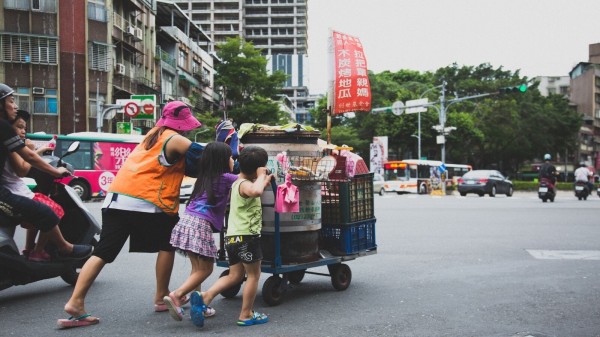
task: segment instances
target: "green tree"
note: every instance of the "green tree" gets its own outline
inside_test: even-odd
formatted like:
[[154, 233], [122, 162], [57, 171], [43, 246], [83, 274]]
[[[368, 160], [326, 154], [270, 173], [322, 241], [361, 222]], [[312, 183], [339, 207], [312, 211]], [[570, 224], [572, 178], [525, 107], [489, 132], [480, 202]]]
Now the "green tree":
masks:
[[277, 95], [280, 91], [287, 77], [283, 72], [277, 71], [270, 75], [266, 71], [267, 60], [253, 44], [238, 38], [228, 38], [225, 43], [218, 45], [217, 55], [221, 61], [216, 64], [215, 87], [223, 87], [227, 105], [226, 115], [238, 124], [251, 123], [276, 124], [286, 119], [279, 106]]

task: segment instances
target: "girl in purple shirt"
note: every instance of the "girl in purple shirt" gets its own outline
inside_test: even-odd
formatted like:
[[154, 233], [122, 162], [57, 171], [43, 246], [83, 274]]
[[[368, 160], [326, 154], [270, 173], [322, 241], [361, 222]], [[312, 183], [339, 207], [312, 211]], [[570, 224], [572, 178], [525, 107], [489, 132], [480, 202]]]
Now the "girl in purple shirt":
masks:
[[[181, 307], [187, 300], [187, 294], [197, 289], [206, 278], [212, 273], [214, 261], [217, 257], [217, 249], [212, 233], [223, 230], [225, 212], [232, 184], [237, 179], [237, 175], [231, 174], [234, 166], [231, 148], [223, 142], [211, 142], [205, 147], [198, 165], [199, 171], [195, 186], [184, 214], [172, 231], [170, 242], [173, 246], [187, 255], [191, 261], [192, 269], [190, 276], [183, 283], [180, 287], [164, 297], [164, 301], [168, 308], [172, 318], [178, 321], [182, 320], [184, 312]], [[208, 307], [203, 315], [208, 316], [214, 315], [214, 309]]]

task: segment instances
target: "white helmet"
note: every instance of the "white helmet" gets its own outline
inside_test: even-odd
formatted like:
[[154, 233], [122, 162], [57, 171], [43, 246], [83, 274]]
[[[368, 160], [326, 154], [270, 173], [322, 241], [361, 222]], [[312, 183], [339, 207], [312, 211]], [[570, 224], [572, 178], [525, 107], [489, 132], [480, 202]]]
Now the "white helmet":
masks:
[[551, 160], [551, 155], [547, 153], [547, 154], [544, 155], [544, 160]]

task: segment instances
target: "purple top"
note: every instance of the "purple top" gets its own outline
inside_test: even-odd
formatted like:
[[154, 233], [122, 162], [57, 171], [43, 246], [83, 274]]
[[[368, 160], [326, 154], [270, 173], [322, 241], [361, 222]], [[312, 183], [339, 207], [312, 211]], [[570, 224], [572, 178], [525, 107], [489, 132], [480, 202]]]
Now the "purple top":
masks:
[[224, 225], [224, 221], [226, 206], [229, 200], [229, 194], [233, 183], [238, 177], [236, 174], [226, 173], [221, 176], [221, 178], [214, 186], [216, 205], [209, 205], [207, 201], [207, 196], [204, 192], [201, 197], [196, 197], [190, 201], [186, 208], [185, 212], [192, 215], [206, 220], [210, 222], [217, 231], [222, 231]]

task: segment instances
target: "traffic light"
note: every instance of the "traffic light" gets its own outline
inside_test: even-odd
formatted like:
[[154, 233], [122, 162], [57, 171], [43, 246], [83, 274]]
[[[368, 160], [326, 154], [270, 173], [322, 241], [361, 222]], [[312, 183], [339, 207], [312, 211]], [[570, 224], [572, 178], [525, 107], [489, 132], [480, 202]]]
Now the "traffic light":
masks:
[[502, 87], [498, 89], [498, 93], [500, 94], [509, 93], [524, 93], [526, 92], [528, 88], [526, 84], [523, 84], [516, 86]]

